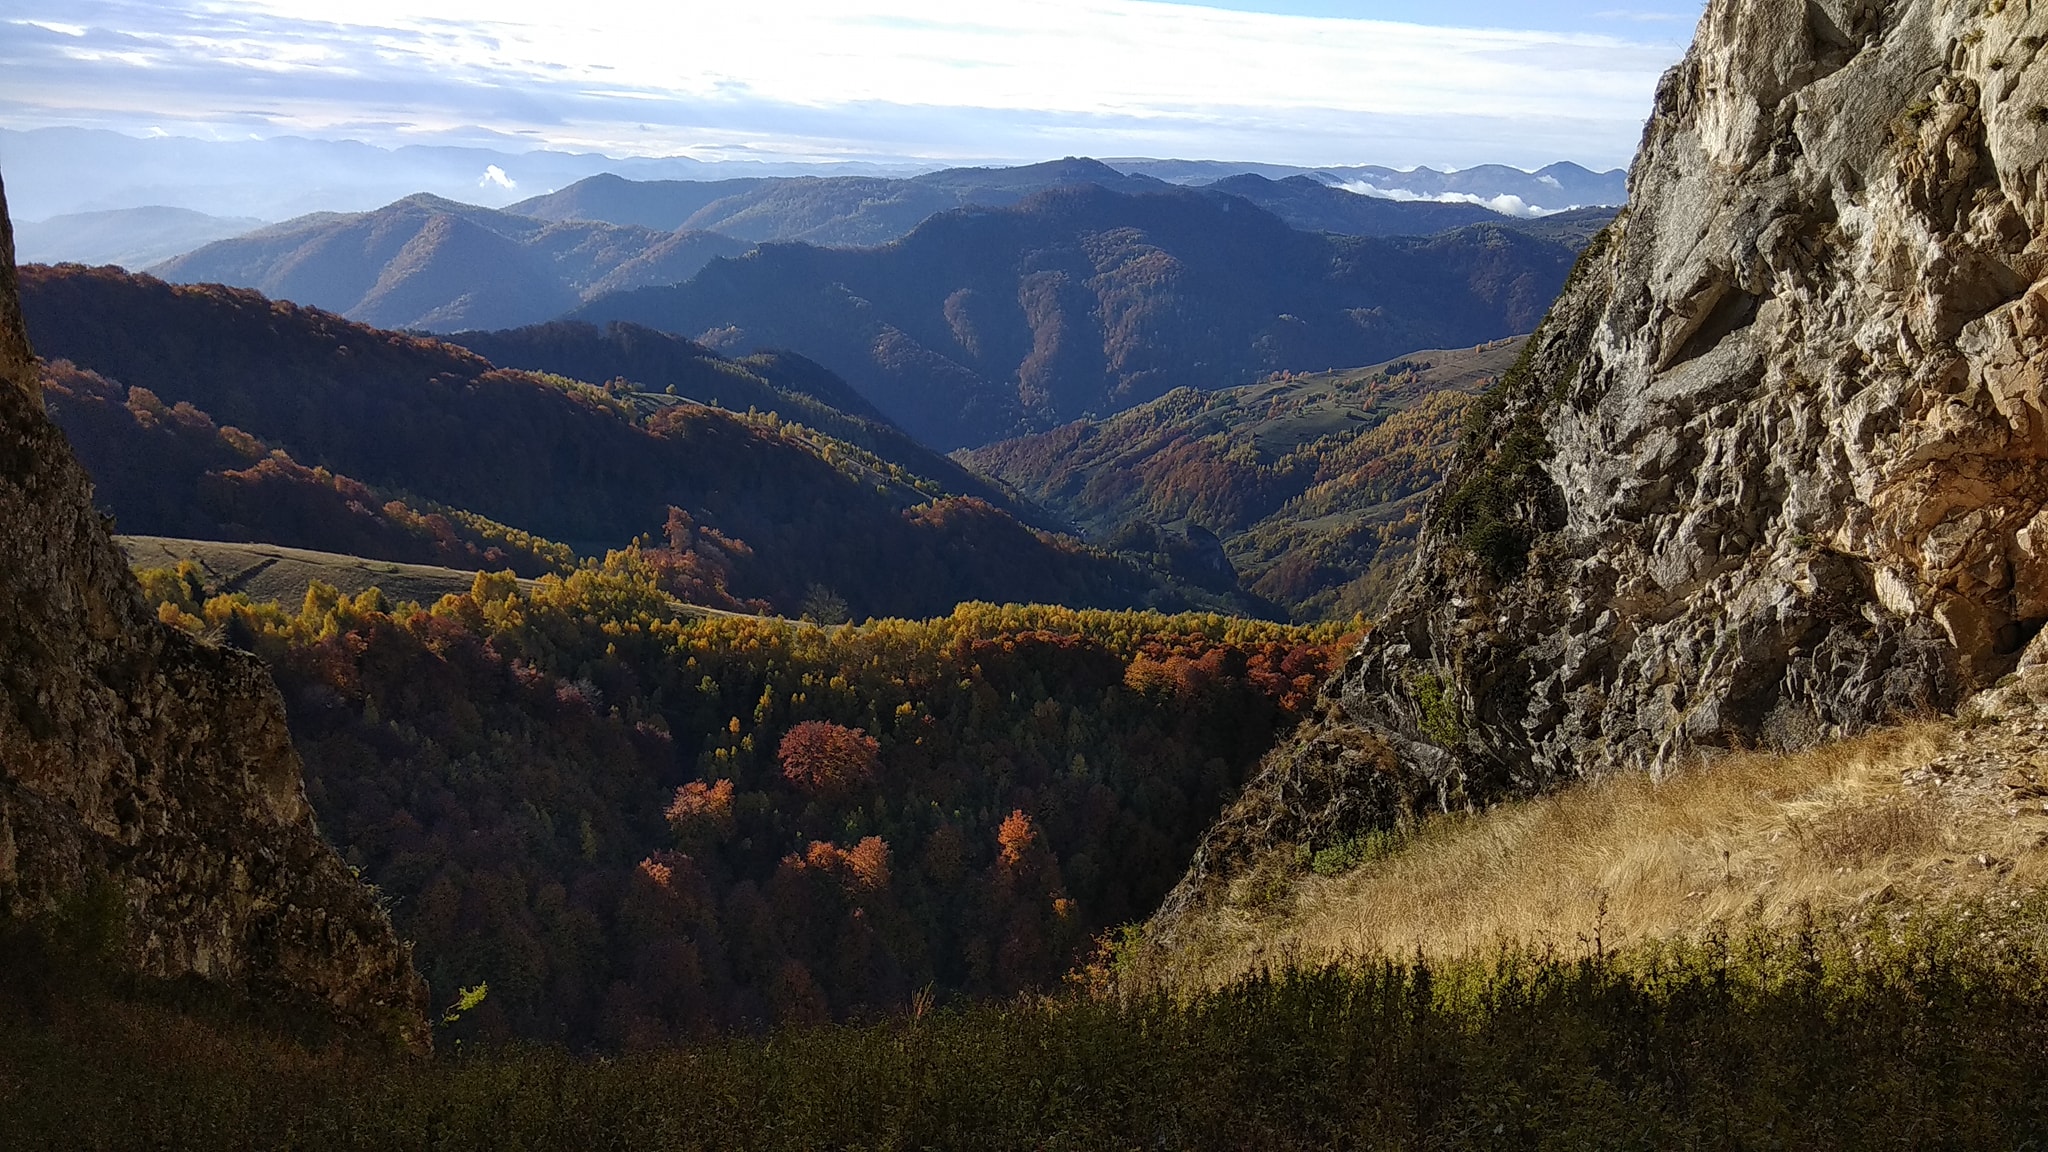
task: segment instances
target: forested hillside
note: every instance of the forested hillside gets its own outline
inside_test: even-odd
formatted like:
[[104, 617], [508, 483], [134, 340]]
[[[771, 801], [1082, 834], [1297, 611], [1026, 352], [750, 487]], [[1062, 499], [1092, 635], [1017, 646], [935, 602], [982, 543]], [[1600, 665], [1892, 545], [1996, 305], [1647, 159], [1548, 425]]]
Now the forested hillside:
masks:
[[398, 496], [320, 467], [309, 467], [239, 428], [220, 426], [205, 412], [182, 400], [171, 406], [145, 388], [130, 388], [61, 360], [45, 366], [40, 377], [45, 405], [93, 478], [96, 502], [114, 511], [124, 531], [157, 536], [264, 541], [401, 562], [513, 571], [528, 577], [575, 567], [570, 549], [457, 509], [434, 505], [414, 507]]
[[1145, 916], [1178, 875], [1194, 842], [1272, 740], [1301, 714], [1326, 674], [1342, 629], [1307, 630], [1231, 619], [968, 606], [935, 621], [832, 628], [685, 613], [664, 591], [660, 558], [633, 551], [523, 595], [509, 578], [478, 577], [473, 590], [422, 611], [317, 591], [291, 610], [210, 596], [193, 569], [144, 574], [165, 619], [253, 646], [278, 675], [323, 830], [386, 896], [440, 1004], [462, 987], [490, 986], [469, 1033], [634, 1047], [766, 1024], [841, 1019], [903, 1008], [916, 996], [983, 997], [1051, 987], [1101, 930]]
[[1377, 610], [1421, 528], [1422, 505], [1457, 447], [1471, 400], [1511, 366], [1524, 341], [1516, 338], [1471, 349], [1419, 352], [1386, 364], [1335, 373], [1278, 377], [1256, 385], [1210, 393], [1185, 389], [1103, 421], [1083, 420], [1037, 435], [995, 444], [961, 455], [965, 463], [1073, 522], [1120, 552], [1150, 553], [1161, 535], [1194, 529], [1215, 534], [1247, 587], [1305, 619]]
[[152, 273], [178, 283], [219, 283], [248, 288], [385, 328], [443, 331], [514, 326], [548, 320], [582, 301], [608, 292], [687, 279], [712, 258], [742, 252], [750, 245], [719, 234], [584, 222], [553, 223], [419, 194], [367, 213], [317, 213], [209, 244], [151, 267]]
[[[590, 555], [644, 536], [660, 544], [669, 586], [686, 599], [716, 607], [915, 617], [942, 614], [967, 599], [1111, 607], [1225, 602], [1164, 586], [1160, 577], [1070, 541], [1037, 533], [1003, 510], [771, 412], [741, 413], [548, 375], [498, 369], [475, 353], [436, 341], [381, 331], [242, 290], [175, 286], [113, 270], [29, 267], [22, 276], [25, 311], [39, 351], [68, 363], [58, 417], [74, 421], [89, 465], [107, 470], [114, 513], [134, 532], [207, 534], [318, 548], [375, 547], [384, 558], [458, 564], [481, 537], [423, 555], [407, 537], [413, 517], [458, 509], [502, 526], [475, 531], [564, 543]], [[767, 393], [776, 387], [743, 365], [716, 368]], [[768, 361], [762, 369], [790, 381], [811, 369]], [[139, 449], [142, 443], [180, 446], [176, 453]]]
[[864, 450], [912, 474], [938, 483], [945, 491], [982, 498], [1030, 520], [1034, 511], [1014, 505], [1006, 493], [905, 434], [835, 374], [801, 355], [770, 351], [730, 360], [689, 339], [634, 324], [612, 323], [600, 328], [586, 323], [557, 322], [510, 330], [456, 333], [445, 338], [507, 368], [530, 369], [587, 381], [624, 382], [641, 405], [662, 405], [668, 396], [739, 411], [773, 412]]
[[962, 209], [936, 216], [896, 243], [878, 249], [842, 250], [792, 244], [769, 245], [741, 259], [716, 261], [687, 284], [606, 296], [573, 314], [589, 321], [624, 320], [698, 337], [726, 351], [763, 346], [791, 348], [834, 370], [906, 430], [937, 448], [975, 445], [1093, 413], [1107, 414], [1154, 399], [1175, 387], [1233, 387], [1270, 373], [1372, 363], [1418, 348], [1468, 345], [1529, 331], [1564, 280], [1574, 257], [1571, 248], [1496, 226], [1479, 226], [1427, 239], [1372, 239], [1303, 233], [1241, 200], [1175, 194], [1128, 196], [1089, 186], [1039, 193], [1011, 209]]

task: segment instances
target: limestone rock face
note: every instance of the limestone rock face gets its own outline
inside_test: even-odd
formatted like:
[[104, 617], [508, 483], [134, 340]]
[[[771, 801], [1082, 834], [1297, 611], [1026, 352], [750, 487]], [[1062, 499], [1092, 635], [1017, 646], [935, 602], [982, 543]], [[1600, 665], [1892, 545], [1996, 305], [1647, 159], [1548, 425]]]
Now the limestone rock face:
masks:
[[413, 1046], [425, 1044], [424, 988], [387, 917], [316, 831], [276, 688], [255, 658], [200, 643], [156, 621], [91, 500], [90, 481], [43, 410], [16, 296], [12, 235], [0, 189], [0, 915], [31, 915], [57, 906], [104, 877], [126, 896], [129, 959], [142, 972], [161, 977], [196, 975], [247, 991], [325, 1007], [346, 1021], [389, 1029]]
[[1903, 715], [1943, 709], [2016, 668], [2048, 615], [2048, 10], [2028, 0], [1711, 0], [1690, 55], [1664, 78], [1631, 179], [1630, 208], [1590, 250], [1518, 368], [1483, 409], [1436, 504], [1417, 566], [1387, 619], [1351, 658], [1303, 739], [1273, 755], [1243, 802], [1217, 828], [1175, 900], [1182, 907], [1249, 842], [1337, 836], [1423, 808], [1480, 805], [1594, 771], [1659, 770], [1714, 748], [1800, 745]]

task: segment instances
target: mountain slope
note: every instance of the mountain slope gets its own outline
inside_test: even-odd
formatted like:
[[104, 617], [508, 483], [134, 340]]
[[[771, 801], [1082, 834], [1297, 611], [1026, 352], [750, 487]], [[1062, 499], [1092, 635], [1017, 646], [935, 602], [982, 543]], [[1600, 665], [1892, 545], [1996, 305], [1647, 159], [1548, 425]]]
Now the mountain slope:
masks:
[[2048, 104], [2037, 18], [2014, 6], [1809, 4], [1785, 0], [1715, 0], [1685, 61], [1666, 76], [1631, 181], [1631, 208], [1588, 255], [1524, 357], [1482, 405], [1434, 509], [1418, 565], [1390, 613], [1331, 687], [1318, 725], [1270, 758], [1244, 801], [1211, 835], [1165, 917], [1189, 915], [1257, 845], [1343, 836], [1429, 808], [1472, 808], [1593, 773], [1668, 770], [1723, 749], [1791, 747], [1954, 706], [1966, 695], [2047, 658], [2048, 572], [2039, 541], [2048, 497], [2039, 427], [2048, 287], [2043, 287], [2048, 151], [2034, 110]]
[[610, 172], [589, 176], [561, 189], [510, 204], [503, 211], [552, 222], [594, 222], [646, 228], [667, 233], [683, 228], [691, 217], [710, 203], [739, 195], [776, 181], [768, 178], [744, 178], [720, 180], [633, 180]]
[[[118, 468], [184, 470], [113, 487], [154, 501], [161, 491], [200, 490], [199, 512], [217, 507], [236, 516], [219, 534], [249, 540], [248, 500], [279, 501], [271, 521], [337, 532], [353, 521], [296, 512], [318, 502], [364, 505], [358, 540], [412, 540], [415, 515], [456, 516], [479, 546], [551, 556], [550, 539], [594, 554], [650, 536], [665, 553], [679, 595], [727, 609], [761, 602], [793, 615], [822, 591], [856, 615], [929, 616], [971, 599], [1126, 606], [1188, 602], [1147, 573], [1075, 543], [1037, 534], [1005, 511], [768, 412], [736, 413], [618, 386], [608, 390], [556, 376], [503, 370], [464, 348], [367, 327], [243, 291], [171, 285], [106, 269], [29, 267], [23, 277], [25, 309], [40, 348], [101, 378], [76, 390], [81, 440], [111, 445], [175, 440], [191, 451], [112, 454]], [[389, 559], [460, 563], [467, 542], [458, 532], [451, 552], [387, 554]], [[736, 363], [720, 368], [768, 393], [774, 386]], [[333, 549], [332, 537], [300, 535], [274, 542]], [[377, 511], [383, 498], [404, 499], [412, 509]], [[242, 463], [274, 446], [291, 457]], [[380, 495], [352, 495], [351, 483]]]
[[775, 181], [709, 203], [688, 218], [687, 225], [757, 242], [800, 241], [831, 246], [869, 246], [894, 241], [934, 214], [960, 206], [966, 201], [954, 190], [924, 186], [913, 181], [862, 177], [798, 178]]
[[1472, 399], [1510, 368], [1523, 342], [1513, 339], [1471, 350], [1416, 352], [1395, 362], [1342, 372], [1301, 376], [1208, 393], [1185, 389], [1099, 422], [1084, 420], [1045, 433], [990, 445], [961, 455], [963, 462], [1065, 518], [1115, 548], [1140, 548], [1158, 528], [1185, 531], [1190, 524], [1216, 534], [1248, 588], [1306, 618], [1377, 611], [1397, 571], [1406, 565], [1421, 524], [1421, 503], [1448, 465]]
[[623, 382], [646, 403], [664, 403], [655, 394], [732, 409], [773, 412], [866, 451], [908, 473], [938, 484], [942, 491], [983, 499], [1034, 521], [1045, 517], [1018, 505], [1000, 489], [905, 434], [837, 376], [813, 362], [787, 352], [767, 352], [732, 361], [684, 337], [631, 324], [613, 323], [602, 329], [579, 322], [558, 322], [514, 330], [453, 333], [448, 342], [469, 348], [503, 366], [552, 373], [581, 380]]
[[574, 567], [571, 550], [461, 510], [405, 499], [396, 491], [380, 490], [323, 467], [309, 467], [241, 429], [219, 426], [207, 413], [184, 401], [169, 406], [147, 389], [130, 388], [61, 360], [45, 365], [40, 376], [45, 405], [94, 481], [96, 503], [115, 512], [123, 531], [149, 535], [266, 542], [401, 562], [513, 571], [529, 577]]
[[1376, 362], [1416, 348], [1471, 345], [1527, 330], [1548, 303], [1570, 264], [1569, 249], [1493, 226], [1422, 239], [1344, 238], [1298, 232], [1241, 200], [1180, 194], [1128, 196], [1086, 186], [1045, 192], [1009, 209], [965, 209], [936, 216], [899, 242], [868, 251], [771, 244], [743, 259], [714, 262], [688, 284], [603, 297], [572, 314], [589, 321], [623, 320], [710, 339], [716, 347], [788, 347], [834, 370], [906, 430], [938, 448], [977, 444], [1083, 415], [1118, 411], [1181, 387], [1232, 386], [1274, 371]]
[[276, 688], [254, 658], [195, 641], [158, 623], [91, 501], [90, 482], [43, 411], [17, 297], [12, 235], [0, 190], [0, 525], [0, 657], [7, 706], [0, 709], [0, 913], [11, 932], [37, 916], [77, 914], [101, 884], [113, 897], [108, 941], [122, 962], [148, 977], [190, 978], [315, 1006], [420, 1047], [428, 1042], [423, 987], [383, 911], [316, 831]]
[[548, 319], [595, 295], [650, 284], [665, 284], [687, 279], [711, 258], [741, 253], [747, 245], [722, 236], [590, 223], [550, 223], [421, 194], [368, 213], [311, 215], [206, 246], [153, 267], [151, 272], [178, 283], [223, 283], [322, 308], [381, 327], [438, 330], [516, 326]]

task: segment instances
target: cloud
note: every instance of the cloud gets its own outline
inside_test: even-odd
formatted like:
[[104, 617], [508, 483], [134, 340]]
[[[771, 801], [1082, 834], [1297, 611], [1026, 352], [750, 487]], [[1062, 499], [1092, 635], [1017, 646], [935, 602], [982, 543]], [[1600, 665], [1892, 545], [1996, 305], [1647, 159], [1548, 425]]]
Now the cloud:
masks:
[[1280, 15], [1131, 0], [1028, 0], [963, 7], [952, 0], [753, 0], [744, 6], [695, 0], [652, 6], [633, 0], [436, 0], [361, 0], [339, 9], [324, 0], [9, 0], [19, 14], [0, 41], [0, 116], [15, 125], [179, 123], [188, 134], [352, 134], [387, 141], [481, 128], [540, 144], [631, 154], [1047, 157], [1074, 150], [1125, 155], [1164, 151], [1299, 163], [1544, 161], [1567, 156], [1605, 167], [1630, 155], [1660, 72], [1683, 50], [1679, 42], [1551, 32], [1452, 29], [1391, 22]]
[[1519, 196], [1509, 194], [1487, 197], [1461, 192], [1444, 192], [1432, 194], [1421, 194], [1409, 189], [1380, 187], [1368, 182], [1353, 181], [1332, 185], [1354, 193], [1384, 199], [1407, 202], [1461, 203], [1482, 206], [1505, 215], [1526, 218], [1535, 218], [1557, 214], [1570, 208], [1552, 208], [1532, 205]]
[[510, 178], [504, 169], [498, 165], [492, 164], [487, 166], [477, 185], [480, 189], [493, 186], [505, 190], [513, 190], [517, 188], [517, 182]]

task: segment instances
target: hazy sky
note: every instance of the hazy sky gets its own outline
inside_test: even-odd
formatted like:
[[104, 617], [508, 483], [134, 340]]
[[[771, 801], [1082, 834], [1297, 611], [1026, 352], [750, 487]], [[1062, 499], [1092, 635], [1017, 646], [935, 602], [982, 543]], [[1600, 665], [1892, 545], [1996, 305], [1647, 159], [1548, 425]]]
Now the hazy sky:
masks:
[[295, 134], [382, 143], [475, 141], [502, 148], [543, 145], [618, 154], [860, 159], [1031, 160], [1068, 154], [1198, 157], [1310, 164], [1539, 164], [1565, 158], [1599, 168], [1624, 164], [1632, 153], [1659, 74], [1681, 55], [1699, 11], [1698, 0], [1523, 0], [1214, 0], [1204, 5], [1136, 0], [336, 0], [0, 0], [0, 127], [73, 125], [229, 139]]

